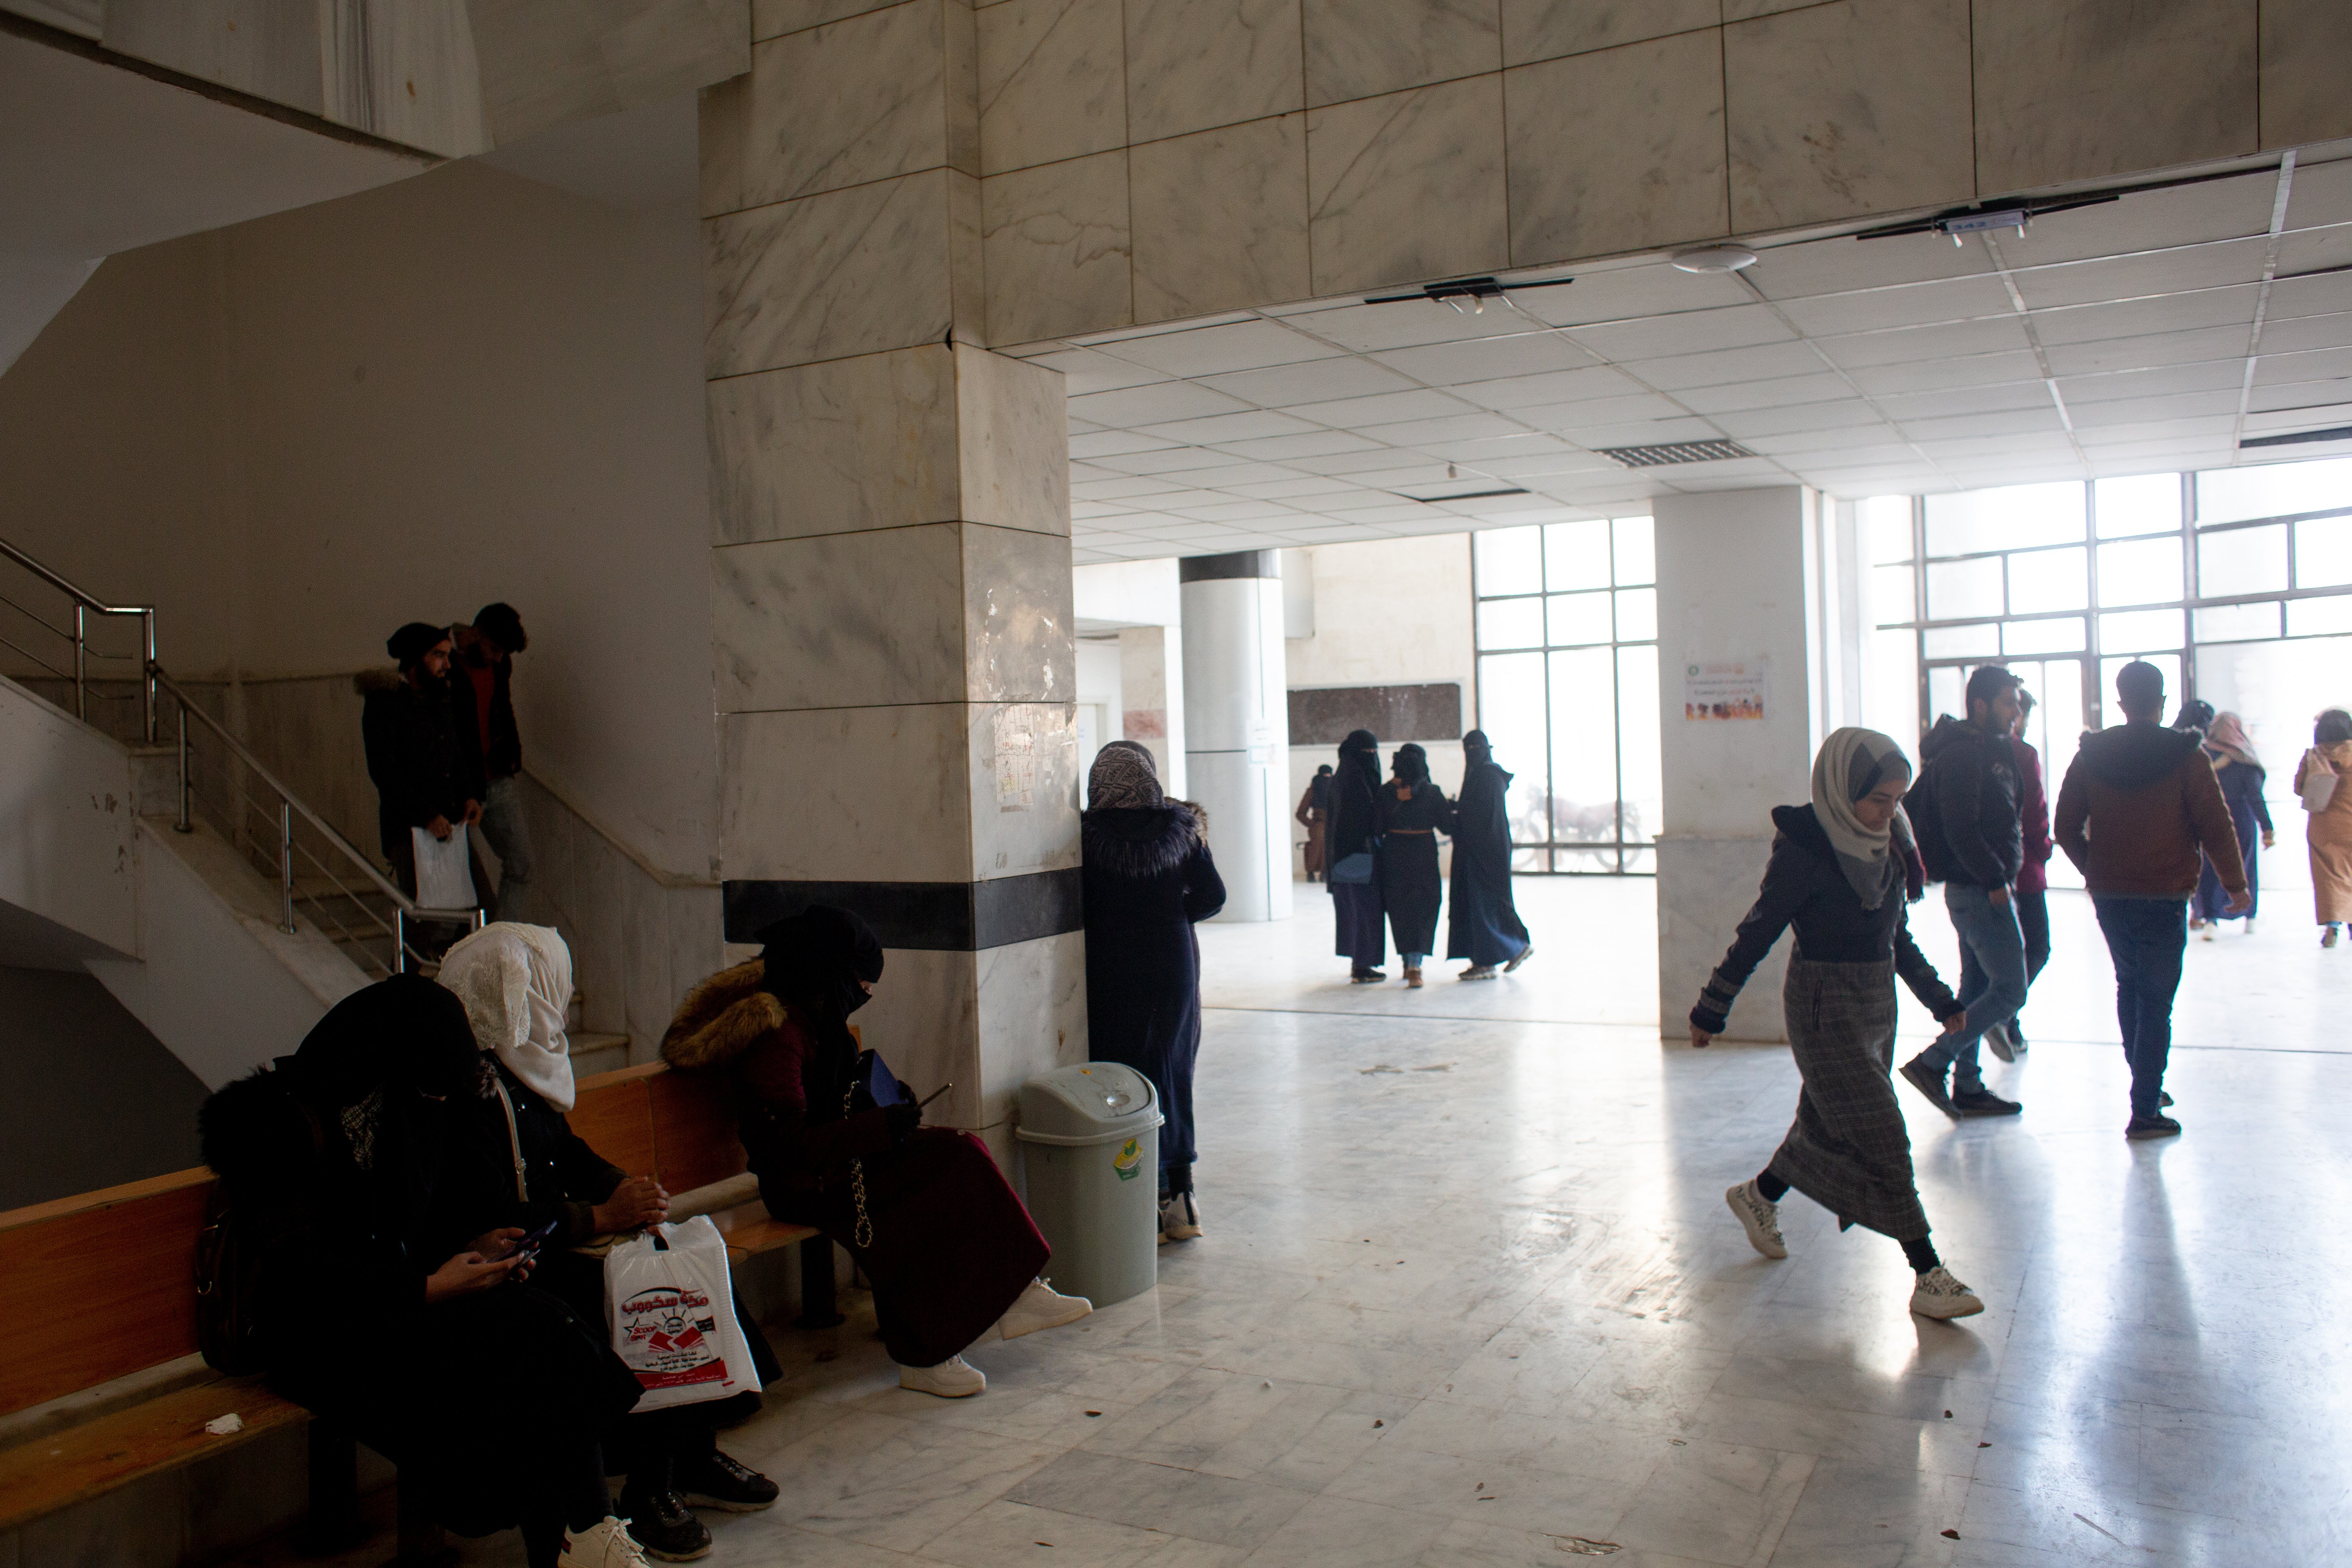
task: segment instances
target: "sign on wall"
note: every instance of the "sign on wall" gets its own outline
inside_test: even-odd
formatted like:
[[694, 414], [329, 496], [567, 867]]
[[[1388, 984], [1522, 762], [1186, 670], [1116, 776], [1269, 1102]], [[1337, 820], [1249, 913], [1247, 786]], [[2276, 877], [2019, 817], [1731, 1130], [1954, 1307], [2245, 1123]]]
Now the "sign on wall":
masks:
[[1691, 663], [1685, 666], [1685, 705], [1686, 721], [1712, 721], [1762, 720], [1766, 714], [1769, 661], [1760, 658], [1755, 659]]

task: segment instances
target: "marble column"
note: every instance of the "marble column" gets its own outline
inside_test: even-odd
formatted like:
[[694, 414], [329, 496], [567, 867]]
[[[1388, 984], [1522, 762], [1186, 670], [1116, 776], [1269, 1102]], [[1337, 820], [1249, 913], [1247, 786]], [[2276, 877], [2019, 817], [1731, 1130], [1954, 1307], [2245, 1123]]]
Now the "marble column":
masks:
[[1010, 1170], [1010, 1122], [1019, 1086], [1038, 1072], [1087, 1058], [1076, 809], [1076, 745], [1066, 395], [1060, 374], [982, 350], [971, 12], [948, 3], [908, 5], [754, 42], [751, 72], [704, 93], [702, 124], [713, 539], [714, 683], [720, 755], [722, 881], [728, 939], [744, 944], [769, 921], [820, 901], [854, 909], [874, 925], [887, 952], [886, 974], [859, 1021], [867, 1042], [920, 1094], [953, 1082], [929, 1119], [982, 1132]]
[[1181, 627], [1154, 626], [1125, 627], [1118, 632], [1122, 692], [1121, 738], [1140, 742], [1151, 752], [1167, 795], [1187, 799], [1188, 779], [1185, 764]]
[[[1657, 844], [1661, 1028], [1669, 1039], [1686, 1035], [1688, 1010], [1754, 899], [1773, 834], [1770, 808], [1808, 799], [1811, 757], [1827, 730], [1852, 721], [1847, 699], [1859, 654], [1856, 569], [1851, 558], [1852, 527], [1824, 526], [1825, 503], [1813, 490], [1787, 488], [1658, 497], [1654, 503], [1657, 555], [1664, 825]], [[1785, 1040], [1780, 997], [1787, 947], [1785, 939], [1750, 978], [1729, 1018], [1727, 1038]], [[1696, 681], [1737, 689], [1744, 682], [1761, 682], [1761, 718], [1692, 717], [1687, 704]]]
[[1292, 913], [1287, 779], [1288, 740], [1282, 586], [1276, 551], [1255, 551], [1180, 560], [1185, 753], [1191, 796], [1208, 812], [1210, 843], [1229, 896], [1221, 921], [1285, 920]]

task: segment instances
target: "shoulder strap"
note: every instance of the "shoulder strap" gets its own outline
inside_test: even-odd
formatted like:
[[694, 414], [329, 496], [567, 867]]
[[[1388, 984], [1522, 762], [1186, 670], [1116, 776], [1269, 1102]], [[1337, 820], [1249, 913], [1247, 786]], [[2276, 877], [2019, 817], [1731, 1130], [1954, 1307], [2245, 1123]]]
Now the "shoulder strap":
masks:
[[513, 1105], [502, 1080], [493, 1076], [493, 1083], [497, 1096], [502, 1108], [509, 1136], [509, 1145], [518, 1202], [529, 1203], [526, 1175], [526, 1163], [520, 1145], [519, 1129]]

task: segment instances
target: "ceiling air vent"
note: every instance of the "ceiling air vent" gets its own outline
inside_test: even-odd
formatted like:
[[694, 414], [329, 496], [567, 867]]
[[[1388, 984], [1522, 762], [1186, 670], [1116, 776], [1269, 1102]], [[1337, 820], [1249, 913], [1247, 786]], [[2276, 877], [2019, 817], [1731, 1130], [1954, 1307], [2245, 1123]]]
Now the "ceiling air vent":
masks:
[[1630, 468], [1643, 468], [1749, 458], [1757, 455], [1732, 440], [1707, 440], [1652, 445], [1597, 448], [1599, 453]]

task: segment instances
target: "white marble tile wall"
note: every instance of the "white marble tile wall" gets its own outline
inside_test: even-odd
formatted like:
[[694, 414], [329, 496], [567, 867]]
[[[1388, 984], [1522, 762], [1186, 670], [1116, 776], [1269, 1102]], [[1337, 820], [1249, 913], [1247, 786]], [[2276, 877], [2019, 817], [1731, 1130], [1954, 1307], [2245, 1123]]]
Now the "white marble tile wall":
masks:
[[1301, 0], [1307, 106], [1314, 108], [1495, 71], [1502, 65], [1498, 0]]
[[964, 696], [971, 701], [1070, 702], [1076, 696], [1073, 593], [1066, 541], [1061, 536], [970, 523], [957, 524], [962, 557], [961, 565]]
[[1501, 78], [1499, 73], [1308, 111], [1307, 119], [1312, 279], [1316, 293], [1334, 293], [1412, 280], [1440, 278], [1496, 266], [1508, 258]]
[[989, 341], [1011, 343], [1119, 327], [1132, 321], [1128, 153], [1118, 151], [988, 177], [982, 182], [983, 273], [987, 286]]
[[562, 7], [469, 5], [464, 7], [479, 68], [482, 102], [491, 139], [501, 147], [544, 129], [668, 100], [698, 88], [738, 77], [747, 69], [750, 39], [742, 0], [666, 0], [650, 6], [642, 0], [583, 0]]
[[973, 800], [966, 704], [827, 709], [719, 715], [720, 856], [727, 878], [740, 879], [944, 881], [971, 880]]
[[1302, 297], [1310, 292], [1305, 115], [1293, 113], [1139, 145], [1129, 154], [1135, 318], [1139, 323], [1209, 314], [1241, 306]]
[[1720, 30], [1707, 28], [1514, 68], [1505, 75], [1512, 256], [1584, 256], [1611, 247], [1666, 246], [1723, 234], [1728, 223]]
[[1301, 110], [1304, 106], [1299, 0], [1126, 0], [1125, 30], [1129, 142], [1138, 143]]
[[[2179, 0], [2159, 8], [2117, 7], [2108, 0], [2035, 0], [2030, 4], [1979, 4], [1973, 10], [1978, 179], [1987, 190], [2006, 191], [2254, 152], [2261, 143], [2257, 121], [2256, 6], [2248, 0]], [[2330, 30], [2339, 36], [2352, 20], [2338, 7]]]
[[1714, 28], [1729, 8], [1722, 0], [1501, 0], [1500, 16], [1504, 65], [1519, 65], [1703, 28]]
[[[1729, 945], [1738, 921], [1754, 903], [1770, 848], [1769, 836], [1735, 838], [1664, 836], [1657, 841], [1659, 1026], [1669, 1037], [1685, 1030], [1688, 1012]], [[1780, 1042], [1787, 1037], [1780, 995], [1790, 942], [1779, 942], [1746, 983], [1730, 1015], [1725, 1038]]]
[[982, 173], [991, 174], [1109, 150], [1125, 145], [1128, 134], [1119, 0], [1005, 0], [978, 15], [978, 103]]
[[971, 34], [972, 15], [957, 0], [911, 0], [753, 46], [741, 192], [742, 205], [757, 206], [950, 164], [949, 127], [951, 114], [971, 119], [970, 94], [950, 92], [948, 37]]
[[2352, 136], [2352, 96], [2341, 90], [2343, 82], [2352, 78], [2352, 29], [2343, 26], [2343, 12], [2334, 0], [2265, 0], [2261, 11], [2259, 100], [2262, 145], [2273, 148]]
[[1956, 112], [1953, 86], [1969, 74], [1968, 0], [1841, 0], [1832, 4], [1762, 17], [1724, 29], [1724, 73], [1730, 149], [1732, 226], [1744, 232], [1969, 199], [1978, 185], [1967, 118]]
[[1068, 405], [1064, 376], [1057, 371], [960, 343], [954, 346], [960, 519], [998, 527], [1067, 537], [1070, 531], [1069, 468], [1067, 458]]
[[962, 879], [977, 880], [1074, 868], [1080, 864], [1077, 810], [1078, 769], [1075, 704], [1066, 701], [973, 704], [968, 709], [967, 761], [962, 775], [969, 784], [966, 809], [971, 826], [971, 854]]
[[888, 0], [751, 0], [751, 38], [756, 41], [799, 31], [881, 8]]
[[[975, 955], [977, 1005], [977, 1072], [969, 1078], [974, 1092], [967, 1101], [963, 1078], [947, 1100], [957, 1105], [953, 1124], [1001, 1133], [1014, 1120], [1019, 1089], [1025, 1081], [1053, 1069], [1090, 1060], [1087, 1043], [1085, 939], [1082, 932], [1067, 932], [982, 951]], [[999, 1164], [1013, 1168], [1001, 1152]]]

